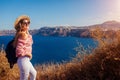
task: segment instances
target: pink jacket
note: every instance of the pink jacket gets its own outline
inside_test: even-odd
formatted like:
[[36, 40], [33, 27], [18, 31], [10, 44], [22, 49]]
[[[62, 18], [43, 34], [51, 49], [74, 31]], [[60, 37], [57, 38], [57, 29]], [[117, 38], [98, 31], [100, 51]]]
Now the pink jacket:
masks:
[[24, 39], [18, 38], [16, 49], [16, 57], [20, 57], [21, 54], [25, 55], [29, 53], [30, 55], [32, 52], [32, 46], [33, 42], [32, 37], [30, 34], [27, 39]]

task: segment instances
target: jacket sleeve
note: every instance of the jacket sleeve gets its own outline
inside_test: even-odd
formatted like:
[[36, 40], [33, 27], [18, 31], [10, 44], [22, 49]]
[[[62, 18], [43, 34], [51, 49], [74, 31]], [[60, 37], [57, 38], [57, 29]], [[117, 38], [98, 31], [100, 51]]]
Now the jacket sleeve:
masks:
[[25, 40], [19, 38], [17, 42], [16, 49], [16, 56], [19, 57], [19, 56], [24, 54], [25, 50], [24, 49]]

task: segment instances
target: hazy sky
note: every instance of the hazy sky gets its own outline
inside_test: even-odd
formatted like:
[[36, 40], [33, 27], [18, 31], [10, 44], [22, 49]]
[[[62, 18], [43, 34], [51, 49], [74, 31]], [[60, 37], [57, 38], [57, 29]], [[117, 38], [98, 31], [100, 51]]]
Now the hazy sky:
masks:
[[31, 20], [31, 26], [30, 24], [31, 29], [38, 29], [44, 26], [53, 26], [51, 27], [58, 26], [84, 26], [91, 25], [95, 24], [102, 23], [105, 21], [111, 20], [115, 20], [120, 21], [120, 0], [0, 0], [0, 30], [10, 29], [14, 29], [13, 27], [15, 19], [19, 16], [22, 15], [26, 15], [30, 16]]

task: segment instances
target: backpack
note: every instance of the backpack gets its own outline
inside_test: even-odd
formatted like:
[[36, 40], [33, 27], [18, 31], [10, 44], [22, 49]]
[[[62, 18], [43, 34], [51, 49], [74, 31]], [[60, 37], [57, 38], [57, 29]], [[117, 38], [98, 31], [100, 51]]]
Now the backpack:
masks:
[[9, 41], [5, 49], [6, 55], [6, 57], [10, 66], [11, 70], [13, 68], [14, 64], [18, 63], [17, 62], [17, 58], [18, 59], [16, 56], [16, 47], [15, 49], [13, 45], [14, 39], [10, 41]]

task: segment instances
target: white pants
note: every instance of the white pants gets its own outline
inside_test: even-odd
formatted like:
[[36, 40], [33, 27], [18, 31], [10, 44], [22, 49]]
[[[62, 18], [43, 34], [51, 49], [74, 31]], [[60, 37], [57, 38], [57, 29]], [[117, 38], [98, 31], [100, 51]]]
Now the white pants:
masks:
[[30, 80], [36, 80], [36, 75], [37, 73], [30, 61], [29, 57], [25, 57], [27, 56], [23, 57], [19, 57], [17, 61], [18, 66], [20, 70], [20, 80], [28, 80], [28, 77], [30, 73]]

